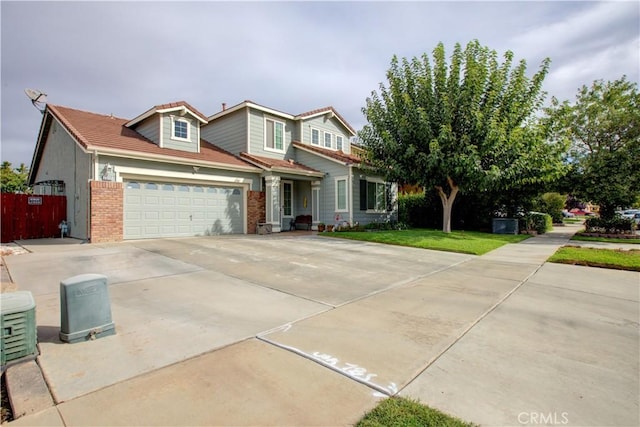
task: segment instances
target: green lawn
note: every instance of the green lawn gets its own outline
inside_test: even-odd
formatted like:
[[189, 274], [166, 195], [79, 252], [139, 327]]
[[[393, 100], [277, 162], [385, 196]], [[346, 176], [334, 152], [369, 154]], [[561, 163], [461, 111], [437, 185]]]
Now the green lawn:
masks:
[[322, 233], [321, 236], [326, 236], [404, 246], [477, 255], [484, 254], [508, 243], [516, 243], [531, 237], [527, 235], [503, 235], [469, 231], [453, 231], [448, 234], [438, 230], [422, 229], [410, 229], [412, 230], [363, 232], [340, 232]]
[[574, 235], [571, 240], [580, 241], [591, 241], [598, 242], [617, 243], [640, 244], [640, 238], [632, 239], [609, 238], [603, 237], [596, 237], [586, 236]]
[[550, 262], [589, 266], [625, 270], [640, 271], [640, 250], [634, 250], [628, 251], [566, 246], [561, 248], [552, 256], [547, 260]]
[[580, 218], [564, 218], [563, 221], [563, 223], [568, 224], [580, 224], [584, 222], [584, 219]]
[[399, 397], [394, 397], [383, 400], [378, 406], [364, 416], [355, 426], [358, 427], [438, 427], [442, 426], [449, 427], [464, 427], [473, 425], [421, 404], [417, 401]]

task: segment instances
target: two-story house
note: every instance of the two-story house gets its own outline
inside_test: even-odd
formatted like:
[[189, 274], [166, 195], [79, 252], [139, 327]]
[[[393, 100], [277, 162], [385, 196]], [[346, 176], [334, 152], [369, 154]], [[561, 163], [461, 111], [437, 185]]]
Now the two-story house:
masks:
[[185, 101], [156, 106], [130, 120], [52, 105], [45, 109], [33, 158], [29, 180], [36, 193], [67, 195], [67, 219], [72, 237], [98, 242], [131, 239], [245, 233], [255, 233], [258, 223], [268, 223], [273, 232], [288, 230], [296, 216], [311, 215], [314, 230], [319, 223], [365, 223], [396, 218], [396, 186], [366, 172], [359, 157], [350, 152], [350, 139], [356, 132], [331, 106], [295, 116], [246, 101], [207, 117]]

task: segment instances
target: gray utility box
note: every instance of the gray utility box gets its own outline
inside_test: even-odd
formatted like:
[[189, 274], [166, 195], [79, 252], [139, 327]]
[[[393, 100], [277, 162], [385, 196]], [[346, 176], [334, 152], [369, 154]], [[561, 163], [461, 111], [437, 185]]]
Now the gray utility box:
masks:
[[1, 365], [4, 366], [7, 362], [29, 356], [35, 355], [37, 351], [37, 335], [35, 317], [35, 303], [31, 292], [25, 291], [12, 292], [0, 294], [1, 320], [2, 340], [0, 345]]
[[492, 226], [492, 230], [493, 234], [518, 234], [519, 230], [518, 225], [518, 219], [510, 218], [493, 218]]
[[115, 334], [115, 326], [112, 320], [106, 276], [95, 274], [83, 274], [66, 279], [60, 283], [61, 317], [61, 326], [60, 339], [65, 342], [72, 343], [94, 339]]

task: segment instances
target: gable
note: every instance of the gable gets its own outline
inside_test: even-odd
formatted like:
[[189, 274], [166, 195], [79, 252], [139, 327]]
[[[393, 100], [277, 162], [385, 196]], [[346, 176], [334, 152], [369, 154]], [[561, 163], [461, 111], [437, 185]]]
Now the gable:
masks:
[[172, 163], [192, 164], [234, 170], [242, 170], [255, 172], [260, 170], [226, 151], [214, 145], [202, 140], [198, 141], [198, 151], [188, 151], [169, 148], [162, 148], [136, 131], [125, 126], [128, 120], [111, 116], [104, 115], [48, 104], [46, 108], [32, 163], [31, 170], [37, 170], [45, 146], [48, 142], [48, 136], [52, 123], [58, 122], [61, 126], [61, 130], [69, 134], [71, 140], [87, 153], [105, 154], [122, 157], [144, 159]]
[[318, 146], [325, 148], [335, 150], [341, 150], [346, 153], [350, 153], [350, 132], [334, 115], [328, 114], [317, 116], [303, 120], [301, 128], [302, 128], [301, 142], [315, 145], [316, 135], [317, 137]]

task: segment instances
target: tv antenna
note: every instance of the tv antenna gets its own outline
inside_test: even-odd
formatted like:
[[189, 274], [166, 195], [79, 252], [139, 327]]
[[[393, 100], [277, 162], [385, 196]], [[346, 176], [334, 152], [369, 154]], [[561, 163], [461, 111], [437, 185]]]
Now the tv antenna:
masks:
[[33, 105], [37, 109], [44, 114], [46, 104], [47, 96], [43, 91], [26, 88], [25, 91], [26, 95], [30, 98]]

